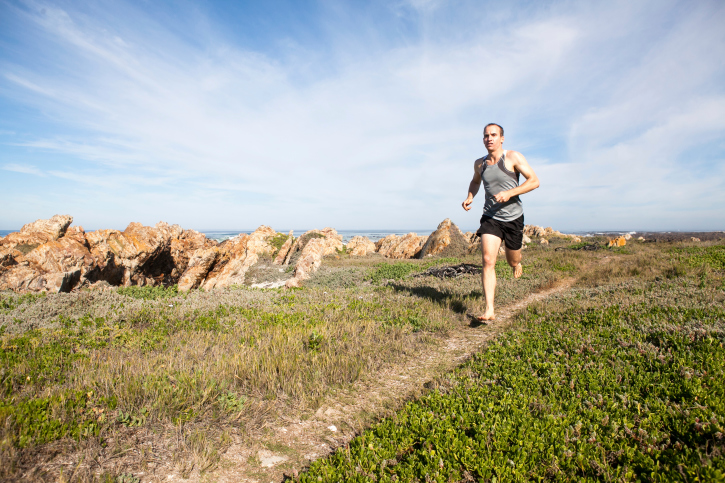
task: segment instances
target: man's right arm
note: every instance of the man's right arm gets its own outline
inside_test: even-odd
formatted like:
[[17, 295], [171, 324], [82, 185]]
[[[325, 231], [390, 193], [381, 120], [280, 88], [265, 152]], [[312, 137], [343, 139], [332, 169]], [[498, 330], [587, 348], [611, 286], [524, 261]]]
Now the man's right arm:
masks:
[[468, 195], [462, 204], [463, 210], [469, 211], [474, 197], [480, 189], [481, 179], [479, 165], [480, 167], [480, 160], [476, 160], [474, 163], [474, 176], [469, 184]]

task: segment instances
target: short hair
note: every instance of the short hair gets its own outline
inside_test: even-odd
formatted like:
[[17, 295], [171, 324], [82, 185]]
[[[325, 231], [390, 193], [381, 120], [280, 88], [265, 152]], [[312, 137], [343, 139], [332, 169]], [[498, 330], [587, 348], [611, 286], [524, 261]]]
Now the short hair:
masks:
[[502, 136], [504, 136], [504, 131], [503, 127], [498, 124], [494, 123], [488, 123], [484, 128], [484, 133], [486, 128], [492, 126], [497, 126], [499, 129], [501, 137]]

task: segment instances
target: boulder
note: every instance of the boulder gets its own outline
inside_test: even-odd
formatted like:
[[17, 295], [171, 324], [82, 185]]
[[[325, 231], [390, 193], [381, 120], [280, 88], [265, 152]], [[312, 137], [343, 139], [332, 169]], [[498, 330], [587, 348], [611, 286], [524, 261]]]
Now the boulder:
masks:
[[419, 236], [415, 233], [409, 233], [400, 238], [398, 243], [386, 254], [387, 257], [395, 259], [408, 259], [417, 257], [428, 238], [427, 236]]
[[294, 241], [293, 232], [292, 230], [288, 233], [288, 237], [282, 245], [273, 262], [274, 264], [279, 265], [283, 264], [286, 258], [286, 257], [290, 250]]
[[251, 235], [243, 234], [236, 237], [226, 240], [219, 245], [219, 252], [216, 259], [216, 262], [207, 274], [205, 280], [200, 284], [200, 288], [207, 290], [217, 287], [224, 287], [244, 283], [246, 271], [259, 260], [257, 253], [248, 255], [246, 248]]
[[533, 225], [525, 225], [524, 230], [524, 234], [530, 236], [542, 237], [545, 236], [545, 229], [539, 226]]
[[625, 246], [626, 244], [626, 240], [624, 236], [623, 236], [618, 237], [613, 239], [610, 239], [608, 243], [608, 247], [618, 247]]
[[690, 238], [692, 242], [700, 242], [701, 240], [701, 239], [696, 237], [692, 237]]
[[375, 242], [375, 251], [381, 255], [385, 257], [388, 253], [392, 251], [399, 242], [401, 237], [394, 234], [391, 234]]
[[525, 234], [524, 233], [522, 240], [522, 242], [527, 244], [530, 243], [531, 243], [531, 238]]
[[325, 238], [312, 238], [305, 246], [296, 264], [292, 278], [285, 283], [286, 288], [296, 287], [300, 287], [303, 281], [309, 278], [319, 267], [328, 245]]
[[[198, 250], [211, 248], [220, 245], [217, 241], [206, 238], [204, 234], [194, 230], [180, 230], [179, 235], [171, 238], [170, 249], [170, 255], [173, 262], [173, 267], [168, 277], [169, 281], [178, 280], [188, 267], [191, 258]], [[178, 225], [172, 225], [172, 227], [178, 227]]]
[[305, 247], [312, 239], [323, 239], [323, 256], [333, 254], [343, 249], [344, 245], [342, 241], [342, 236], [337, 233], [333, 228], [326, 228], [322, 230], [310, 230], [306, 232], [295, 241], [285, 259], [285, 265], [296, 263]]
[[642, 236], [641, 236], [637, 238], [638, 241], [643, 242], [645, 241], [645, 238]]
[[370, 240], [366, 237], [360, 236], [355, 236], [347, 243], [346, 248], [347, 253], [352, 256], [365, 256], [371, 253], [375, 253], [375, 243]]
[[548, 239], [544, 238], [541, 238], [539, 241], [539, 242], [542, 246], [545, 245], [549, 245], [549, 243]]
[[26, 253], [36, 247], [47, 242], [56, 240], [62, 237], [72, 222], [73, 218], [69, 215], [55, 215], [47, 220], [40, 219], [28, 224], [24, 225], [19, 232], [10, 233], [5, 237], [0, 240], [0, 245], [17, 247], [21, 246], [20, 251]]
[[418, 255], [419, 258], [432, 255], [449, 256], [463, 256], [469, 253], [470, 244], [461, 231], [450, 219], [446, 219], [439, 224], [436, 230], [426, 240]]
[[0, 290], [67, 292], [74, 288], [92, 269], [94, 262], [89, 252], [83, 227], [67, 228], [73, 217], [57, 215], [49, 220], [40, 220], [23, 226], [20, 232], [11, 233], [3, 239], [0, 255]]
[[623, 235], [624, 239], [627, 241], [628, 241], [632, 238], [631, 234], [627, 233], [628, 234]]
[[99, 230], [86, 234], [91, 253], [96, 263], [97, 270], [90, 281], [105, 280], [114, 285], [155, 285], [174, 282], [169, 277], [174, 267], [174, 260], [171, 255], [171, 237], [178, 237], [181, 230], [161, 222], [154, 227], [144, 226], [140, 223], [133, 222], [122, 232], [115, 230]]
[[178, 289], [181, 291], [187, 291], [199, 287], [206, 277], [216, 261], [219, 254], [219, 247], [212, 247], [210, 248], [200, 248], [196, 250], [190, 258], [187, 266], [178, 283]]

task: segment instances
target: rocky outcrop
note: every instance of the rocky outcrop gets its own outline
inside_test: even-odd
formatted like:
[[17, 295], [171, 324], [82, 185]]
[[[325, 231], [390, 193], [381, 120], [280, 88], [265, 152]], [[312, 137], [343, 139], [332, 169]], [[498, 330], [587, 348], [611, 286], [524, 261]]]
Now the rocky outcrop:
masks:
[[417, 257], [428, 238], [427, 236], [419, 236], [415, 233], [409, 233], [400, 238], [399, 242], [386, 254], [387, 257], [397, 259], [408, 259]]
[[250, 235], [241, 235], [225, 241], [219, 247], [219, 253], [210, 271], [206, 274], [205, 279], [198, 287], [206, 289], [244, 284], [245, 276], [250, 267], [259, 261], [259, 257], [264, 254], [272, 255], [275, 249], [268, 241], [276, 235], [276, 231], [267, 226], [261, 226]]
[[408, 259], [417, 257], [421, 249], [428, 238], [427, 236], [421, 236], [411, 232], [401, 237], [394, 234], [389, 235], [379, 240], [375, 244], [375, 251], [386, 258], [403, 259]]
[[213, 247], [211, 248], [201, 248], [195, 251], [178, 283], [178, 289], [181, 291], [187, 291], [199, 287], [203, 282], [219, 256], [219, 247]]
[[24, 225], [19, 232], [12, 233], [0, 240], [0, 290], [31, 291], [49, 291], [53, 292], [70, 291], [85, 276], [90, 272], [93, 262], [85, 238], [83, 228], [78, 227], [68, 230], [72, 217], [65, 215], [57, 215], [48, 220], [40, 220]]
[[438, 225], [437, 229], [429, 236], [418, 255], [419, 258], [435, 255], [446, 256], [463, 256], [469, 253], [470, 248], [470, 244], [461, 231], [450, 219], [446, 219]]
[[[72, 216], [57, 215], [48, 220], [38, 220], [23, 226], [21, 230], [0, 239], [0, 290], [65, 292], [84, 287], [163, 285], [178, 284], [180, 290], [211, 289], [245, 283], [249, 269], [260, 261], [294, 265], [293, 277], [285, 283], [289, 287], [301, 286], [320, 266], [324, 257], [341, 252], [345, 246], [340, 235], [333, 229], [311, 230], [294, 240], [291, 231], [272, 262], [275, 246], [271, 244], [278, 234], [271, 227], [261, 226], [251, 234], [242, 234], [220, 243], [206, 238], [204, 234], [162, 222], [150, 227], [131, 222], [125, 230], [99, 230], [86, 233], [83, 228], [71, 226]], [[462, 256], [478, 249], [478, 238], [471, 232], [464, 234], [447, 218], [427, 237], [412, 233], [402, 236], [390, 235], [374, 243], [364, 237], [354, 237], [347, 245], [347, 253], [354, 256], [363, 256], [376, 252], [387, 258], [405, 259], [435, 255], [444, 256]], [[541, 238], [540, 243], [548, 243], [544, 236], [567, 236], [549, 228], [527, 226], [528, 233]], [[264, 281], [265, 286], [278, 286], [281, 281]]]
[[273, 262], [274, 264], [279, 265], [283, 264], [291, 248], [294, 241], [293, 232], [292, 230], [288, 233], [288, 237], [282, 245]]
[[292, 278], [287, 281], [285, 285], [288, 288], [301, 286], [303, 281], [309, 278], [320, 266], [326, 250], [329, 248], [325, 238], [312, 238], [305, 246], [296, 264], [294, 273]]
[[548, 227], [544, 228], [539, 226], [533, 225], [525, 225], [524, 230], [524, 235], [528, 237], [533, 236], [543, 238], [543, 237], [550, 238], [552, 237], [565, 238], [569, 239], [571, 242], [576, 243], [581, 242], [581, 238], [573, 234], [565, 234], [553, 229], [554, 228]]
[[366, 237], [362, 236], [356, 236], [349, 240], [346, 246], [346, 251], [349, 255], [354, 256], [365, 256], [375, 252], [375, 243], [370, 240]]

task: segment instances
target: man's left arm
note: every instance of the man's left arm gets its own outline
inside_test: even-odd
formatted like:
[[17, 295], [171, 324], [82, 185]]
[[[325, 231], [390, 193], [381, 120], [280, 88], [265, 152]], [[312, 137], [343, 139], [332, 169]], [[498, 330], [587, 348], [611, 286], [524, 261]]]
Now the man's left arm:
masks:
[[511, 197], [527, 193], [539, 187], [540, 183], [538, 178], [534, 171], [521, 153], [513, 151], [508, 151], [506, 158], [512, 162], [514, 170], [518, 172], [526, 178], [526, 181], [517, 187], [512, 189], [501, 192], [494, 196], [497, 202], [502, 203], [507, 202]]

